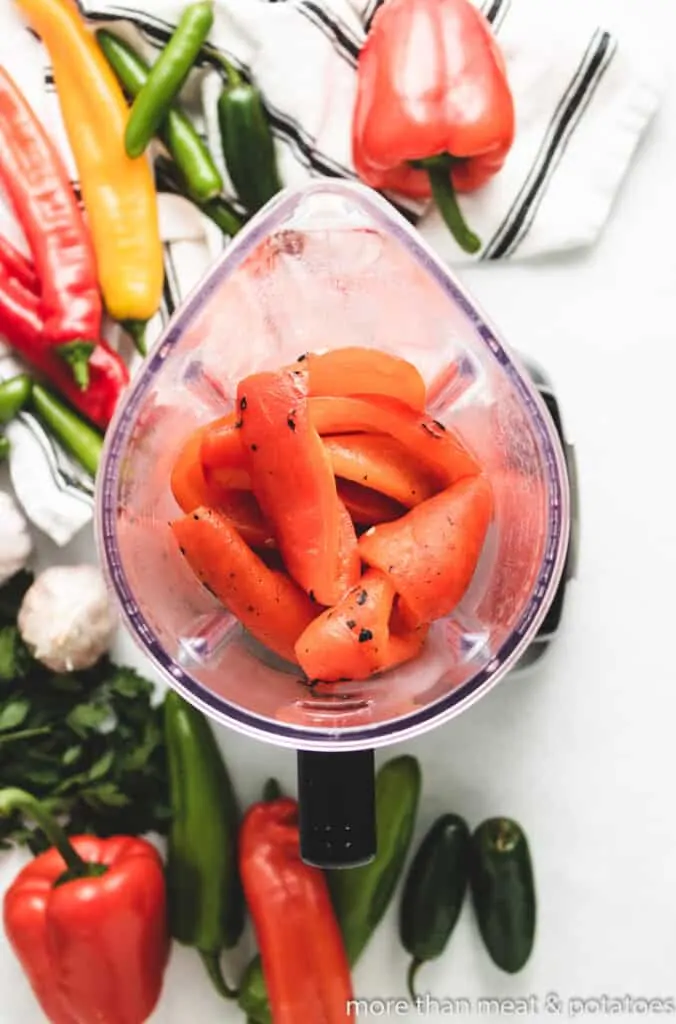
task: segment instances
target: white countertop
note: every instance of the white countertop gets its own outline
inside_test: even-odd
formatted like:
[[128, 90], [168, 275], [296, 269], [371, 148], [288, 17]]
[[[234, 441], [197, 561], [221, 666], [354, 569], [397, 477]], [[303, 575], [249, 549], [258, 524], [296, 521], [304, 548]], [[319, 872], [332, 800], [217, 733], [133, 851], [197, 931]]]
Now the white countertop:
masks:
[[[424, 786], [417, 839], [439, 813], [454, 809], [474, 824], [495, 813], [515, 816], [529, 832], [540, 898], [536, 952], [522, 974], [510, 978], [493, 967], [481, 947], [468, 905], [444, 956], [420, 971], [420, 989], [437, 999], [466, 997], [473, 1005], [472, 1019], [505, 1020], [479, 1010], [480, 997], [530, 997], [535, 1019], [547, 1019], [546, 993], [569, 999], [613, 997], [676, 998], [676, 816], [674, 812], [676, 672], [667, 648], [675, 628], [676, 532], [676, 330], [676, 275], [672, 234], [676, 226], [676, 61], [671, 53], [676, 32], [674, 0], [593, 0], [605, 24], [644, 39], [657, 59], [670, 58], [668, 94], [631, 170], [604, 235], [593, 251], [529, 265], [480, 267], [462, 273], [466, 283], [511, 343], [546, 367], [559, 395], [568, 433], [577, 446], [582, 506], [582, 533], [578, 580], [571, 585], [561, 636], [537, 674], [506, 681], [462, 717], [414, 742], [384, 751], [387, 758], [404, 749], [420, 757]], [[175, 947], [154, 1024], [228, 1024], [245, 1018], [213, 994], [194, 953]], [[364, 998], [404, 998], [406, 958], [398, 943], [394, 905], [355, 971], [355, 991]], [[288, 788], [295, 784], [295, 756], [224, 731], [219, 733], [241, 800], [255, 800], [267, 775], [276, 774]], [[42, 1020], [19, 968], [0, 935], [0, 1024], [37, 1024]], [[44, 544], [44, 561], [75, 561], [92, 550], [88, 531], [63, 554]], [[451, 1013], [398, 1012], [393, 1005], [386, 1020], [448, 1020]], [[22, 858], [4, 854], [0, 860], [0, 891], [14, 874]], [[128, 638], [122, 637], [117, 654], [147, 670]], [[634, 1020], [638, 1009], [614, 1018]]]

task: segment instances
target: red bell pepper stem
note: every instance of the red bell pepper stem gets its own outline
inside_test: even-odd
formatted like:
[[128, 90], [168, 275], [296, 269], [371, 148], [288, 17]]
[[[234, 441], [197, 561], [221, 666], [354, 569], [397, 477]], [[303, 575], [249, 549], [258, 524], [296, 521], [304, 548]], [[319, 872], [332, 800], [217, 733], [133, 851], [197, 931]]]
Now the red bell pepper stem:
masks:
[[458, 244], [464, 251], [470, 254], [476, 253], [481, 247], [481, 240], [471, 230], [466, 223], [459, 206], [455, 189], [452, 182], [451, 175], [453, 160], [450, 156], [444, 154], [417, 162], [415, 166], [419, 166], [427, 172], [434, 200], [437, 207], [445, 223]]
[[45, 834], [50, 844], [57, 849], [66, 864], [68, 878], [81, 878], [101, 875], [107, 870], [104, 865], [88, 864], [79, 856], [62, 828], [40, 802], [30, 794], [18, 788], [7, 788], [0, 791], [0, 817], [9, 815], [17, 811], [25, 813], [34, 819]]
[[28, 290], [34, 294], [39, 294], [39, 282], [32, 262], [26, 257], [5, 237], [0, 234], [0, 261], [8, 272], [10, 276], [14, 278]]

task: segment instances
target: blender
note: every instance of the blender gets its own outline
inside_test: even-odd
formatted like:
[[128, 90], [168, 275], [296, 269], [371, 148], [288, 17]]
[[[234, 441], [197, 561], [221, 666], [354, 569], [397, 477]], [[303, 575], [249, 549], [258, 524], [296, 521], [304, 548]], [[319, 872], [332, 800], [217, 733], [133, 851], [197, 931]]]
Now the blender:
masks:
[[[546, 381], [509, 349], [457, 279], [386, 200], [358, 184], [323, 181], [278, 195], [243, 229], [174, 316], [123, 400], [109, 429], [97, 484], [97, 537], [103, 566], [132, 636], [174, 689], [215, 721], [262, 741], [298, 750], [298, 789], [302, 857], [319, 866], [347, 867], [368, 861], [375, 854], [374, 749], [412, 737], [455, 717], [488, 692], [515, 666], [534, 661], [531, 641], [541, 634], [540, 650], [547, 644], [547, 613], [560, 614], [564, 583], [574, 567], [570, 542], [571, 492], [559, 417]], [[238, 380], [253, 372], [289, 364], [302, 353], [356, 345], [381, 349], [414, 362], [427, 384], [427, 412], [459, 435], [490, 477], [494, 494], [494, 516], [474, 578], [454, 613], [432, 625], [422, 654], [412, 662], [365, 682], [309, 683], [298, 669], [260, 646], [195, 578], [174, 545], [168, 523], [181, 514], [168, 486], [172, 465], [189, 432], [233, 410]]]

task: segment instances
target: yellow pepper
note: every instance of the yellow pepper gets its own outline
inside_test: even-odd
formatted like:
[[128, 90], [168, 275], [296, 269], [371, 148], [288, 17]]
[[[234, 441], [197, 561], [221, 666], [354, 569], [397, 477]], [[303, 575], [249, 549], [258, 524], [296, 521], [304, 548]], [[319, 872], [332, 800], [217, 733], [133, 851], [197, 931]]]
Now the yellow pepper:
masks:
[[93, 37], [70, 0], [17, 0], [18, 6], [42, 40], [50, 56], [64, 123], [80, 178], [80, 185], [96, 255], [99, 280], [107, 311], [117, 320], [146, 320], [156, 312], [161, 300], [164, 273], [156, 194], [151, 168], [146, 158], [130, 159], [125, 153], [124, 138], [128, 109], [122, 90]]

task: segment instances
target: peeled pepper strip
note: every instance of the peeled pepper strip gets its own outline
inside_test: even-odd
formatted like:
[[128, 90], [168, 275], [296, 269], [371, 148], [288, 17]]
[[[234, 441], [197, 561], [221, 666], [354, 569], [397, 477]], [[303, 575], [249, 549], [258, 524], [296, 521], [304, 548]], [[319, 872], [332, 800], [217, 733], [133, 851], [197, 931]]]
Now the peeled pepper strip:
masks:
[[209, 508], [200, 508], [191, 514], [172, 522], [171, 529], [181, 552], [195, 574], [215, 595], [256, 639], [286, 660], [295, 662], [294, 643], [317, 613], [317, 607], [285, 573], [272, 570], [249, 548], [226, 515]]
[[202, 438], [207, 427], [200, 427], [192, 433], [182, 447], [172, 469], [170, 484], [173, 496], [183, 513], [191, 513], [201, 506], [214, 508], [228, 517], [247, 544], [254, 548], [270, 548], [275, 546], [274, 538], [262, 515], [256, 500], [251, 492], [226, 489], [206, 480], [202, 471], [199, 455]]
[[369, 569], [356, 586], [351, 589], [335, 607], [327, 609], [310, 624], [298, 639], [295, 648], [298, 662], [309, 679], [330, 682], [346, 679], [365, 680], [377, 672], [391, 668], [416, 656], [424, 643], [427, 629], [409, 630], [393, 636], [389, 626], [396, 592], [392, 581], [377, 570]]
[[360, 538], [359, 547], [363, 561], [384, 573], [399, 596], [398, 609], [407, 625], [414, 626], [430, 622], [450, 613], [462, 599], [475, 571], [493, 512], [492, 488], [486, 477], [478, 476], [463, 480], [413, 509], [396, 522], [375, 526]]
[[323, 438], [324, 444], [330, 456], [334, 472], [337, 477], [353, 481], [386, 495], [408, 507], [415, 506], [438, 491], [441, 486], [432, 473], [426, 471], [415, 454], [405, 448], [392, 437], [382, 434], [342, 434]]
[[150, 164], [144, 159], [131, 160], [126, 154], [123, 141], [129, 111], [121, 87], [96, 42], [85, 26], [75, 4], [61, 0], [15, 0], [48, 50], [65, 127], [79, 173], [82, 193], [97, 261], [98, 276], [107, 310], [117, 320], [148, 320], [160, 305], [164, 276], [156, 194]]
[[264, 514], [272, 526], [284, 561], [291, 576], [321, 604], [332, 605], [344, 594], [344, 582], [339, 575], [340, 508], [331, 464], [320, 438], [309, 418], [307, 396], [307, 375], [300, 371], [282, 370], [255, 374], [241, 381], [236, 395], [242, 423], [241, 439], [247, 453], [254, 492]]
[[384, 522], [395, 520], [405, 513], [406, 509], [401, 505], [376, 491], [369, 489], [351, 481], [338, 479], [337, 484], [338, 495], [345, 505], [355, 524], [362, 526], [369, 526]]
[[424, 381], [416, 367], [404, 359], [377, 349], [353, 346], [332, 350], [325, 353], [309, 353], [299, 359], [309, 373], [309, 394], [319, 396], [343, 396], [359, 394], [378, 394], [395, 398], [419, 411], [424, 408], [426, 389]]
[[310, 415], [313, 426], [321, 435], [357, 432], [384, 433], [393, 437], [407, 449], [410, 456], [427, 470], [439, 475], [441, 486], [480, 473], [480, 467], [455, 433], [424, 413], [415, 412], [398, 400], [374, 395], [356, 397], [314, 397], [309, 400]]

